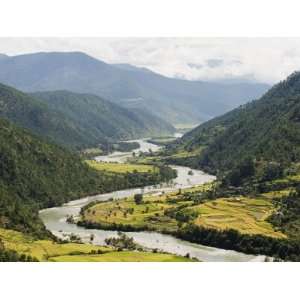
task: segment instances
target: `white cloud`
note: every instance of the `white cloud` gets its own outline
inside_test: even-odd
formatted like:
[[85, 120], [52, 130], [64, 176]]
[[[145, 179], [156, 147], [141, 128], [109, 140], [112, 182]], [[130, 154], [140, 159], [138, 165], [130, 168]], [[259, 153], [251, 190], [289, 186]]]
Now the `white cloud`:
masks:
[[294, 71], [300, 69], [300, 38], [294, 38], [169, 38], [0, 38], [0, 53], [6, 53], [11, 55], [42, 51], [82, 51], [109, 63], [128, 63], [147, 68], [167, 76], [198, 80], [206, 80], [241, 77], [271, 83], [281, 80]]

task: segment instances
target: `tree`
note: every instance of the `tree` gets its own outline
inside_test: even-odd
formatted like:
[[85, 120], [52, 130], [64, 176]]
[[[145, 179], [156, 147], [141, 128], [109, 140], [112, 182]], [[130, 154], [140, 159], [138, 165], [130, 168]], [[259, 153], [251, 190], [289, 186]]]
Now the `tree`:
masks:
[[137, 205], [141, 204], [143, 200], [143, 194], [135, 194], [134, 196], [134, 200]]
[[94, 242], [93, 241], [95, 237], [94, 234], [91, 234], [90, 237], [90, 242]]

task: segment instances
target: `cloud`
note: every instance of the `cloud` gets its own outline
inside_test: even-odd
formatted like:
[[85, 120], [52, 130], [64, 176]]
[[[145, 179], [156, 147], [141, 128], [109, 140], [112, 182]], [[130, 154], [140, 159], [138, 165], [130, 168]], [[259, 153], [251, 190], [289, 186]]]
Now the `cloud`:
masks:
[[214, 58], [206, 60], [206, 63], [210, 68], [214, 68], [222, 66], [224, 63], [223, 59], [212, 59]]
[[24, 53], [43, 51], [80, 51], [84, 52], [109, 63], [129, 63], [140, 67], [144, 67], [167, 76], [196, 80], [217, 80], [239, 78], [251, 78], [257, 81], [273, 83], [283, 79], [294, 71], [300, 69], [300, 38], [295, 38], [0, 38], [0, 52], [12, 55]]

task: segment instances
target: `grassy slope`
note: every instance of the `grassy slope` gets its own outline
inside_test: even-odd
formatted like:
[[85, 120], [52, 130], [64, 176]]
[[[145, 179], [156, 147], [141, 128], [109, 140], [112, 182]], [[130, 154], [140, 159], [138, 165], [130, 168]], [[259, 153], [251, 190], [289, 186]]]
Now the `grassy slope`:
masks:
[[[68, 243], [59, 244], [49, 240], [35, 240], [28, 236], [16, 231], [11, 230], [7, 230], [0, 228], [0, 238], [4, 243], [6, 249], [17, 251], [20, 254], [30, 255], [36, 258], [40, 261], [65, 262], [135, 262], [145, 261], [154, 262], [186, 262], [191, 261], [190, 259], [170, 254], [145, 252], [128, 251], [120, 252], [111, 247], [101, 246], [96, 246], [88, 244]], [[91, 254], [95, 251], [100, 251], [102, 254]]]

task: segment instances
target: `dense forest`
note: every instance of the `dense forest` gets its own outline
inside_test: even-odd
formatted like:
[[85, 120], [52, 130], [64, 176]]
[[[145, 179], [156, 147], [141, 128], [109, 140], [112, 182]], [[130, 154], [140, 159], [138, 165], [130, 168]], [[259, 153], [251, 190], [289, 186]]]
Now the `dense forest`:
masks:
[[92, 169], [76, 155], [59, 146], [45, 142], [23, 129], [17, 127], [5, 120], [0, 119], [0, 227], [11, 228], [41, 237], [47, 235], [44, 226], [38, 216], [38, 209], [55, 206], [70, 200], [93, 194], [106, 192], [119, 189], [142, 186], [155, 183], [173, 178], [175, 175], [170, 168], [161, 168], [158, 173], [124, 174], [110, 174]]

